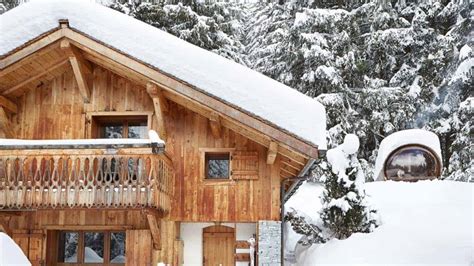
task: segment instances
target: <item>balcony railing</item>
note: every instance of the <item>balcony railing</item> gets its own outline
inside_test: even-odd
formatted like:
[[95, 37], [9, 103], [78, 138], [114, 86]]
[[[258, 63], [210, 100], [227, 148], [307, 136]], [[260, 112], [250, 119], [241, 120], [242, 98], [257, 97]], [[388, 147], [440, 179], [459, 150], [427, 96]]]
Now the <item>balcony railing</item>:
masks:
[[[151, 148], [129, 148], [113, 149], [109, 146], [105, 149], [92, 145], [85, 149], [50, 149], [46, 148], [26, 149], [0, 149], [0, 209], [40, 209], [63, 208], [129, 208], [152, 207], [167, 213], [170, 209], [173, 186], [174, 173], [171, 160], [163, 153], [157, 154], [153, 153]], [[153, 149], [156, 153], [156, 144]]]

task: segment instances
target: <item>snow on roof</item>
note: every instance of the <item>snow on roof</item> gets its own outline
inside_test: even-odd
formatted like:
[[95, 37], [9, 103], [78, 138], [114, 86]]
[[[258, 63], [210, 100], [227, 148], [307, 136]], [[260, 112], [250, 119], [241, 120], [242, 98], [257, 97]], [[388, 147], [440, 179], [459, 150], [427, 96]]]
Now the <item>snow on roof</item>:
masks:
[[[365, 183], [364, 187], [372, 203], [380, 215], [382, 224], [371, 233], [357, 233], [344, 240], [333, 239], [325, 244], [314, 245], [305, 251], [297, 255], [298, 265], [436, 265], [471, 265], [474, 260], [474, 219], [473, 213], [474, 191], [474, 184], [462, 182], [434, 180], [436, 181], [400, 182], [389, 181]], [[313, 220], [317, 220], [317, 213], [321, 207], [318, 196], [322, 195], [323, 189], [308, 183], [302, 186], [291, 199], [294, 209], [303, 208], [306, 214], [311, 216]], [[299, 238], [294, 235], [290, 238]]]
[[6, 233], [0, 232], [0, 265], [17, 266], [31, 266], [31, 264], [21, 249]]
[[0, 55], [4, 55], [45, 33], [58, 27], [58, 19], [68, 19], [70, 27], [158, 69], [203, 91], [276, 126], [302, 139], [317, 145], [319, 149], [326, 149], [326, 116], [324, 106], [313, 99], [287, 86], [246, 67], [184, 41], [152, 26], [114, 10], [89, 1], [71, 0], [33, 0], [0, 15], [0, 31], [3, 35], [0, 39]]
[[442, 157], [439, 138], [435, 133], [428, 131], [420, 129], [409, 129], [396, 132], [384, 138], [380, 144], [376, 161], [374, 173], [376, 180], [380, 173], [383, 169], [384, 164], [387, 158], [393, 151], [402, 146], [412, 144], [416, 144], [424, 146], [432, 150], [442, 163]]

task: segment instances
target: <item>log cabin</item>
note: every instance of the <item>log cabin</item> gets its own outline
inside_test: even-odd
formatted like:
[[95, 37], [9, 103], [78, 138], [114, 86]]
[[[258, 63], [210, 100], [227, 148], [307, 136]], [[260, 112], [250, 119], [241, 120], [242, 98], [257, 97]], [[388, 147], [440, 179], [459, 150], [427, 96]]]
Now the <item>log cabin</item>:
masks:
[[303, 176], [326, 147], [326, 116], [324, 107], [315, 100], [263, 75], [213, 53], [195, 46], [124, 14], [88, 1], [68, 0], [45, 0], [26, 3], [1, 15], [0, 62], [0, 231], [6, 232], [22, 249], [33, 265], [178, 265], [248, 265], [253, 258], [261, 265], [274, 265], [281, 263], [280, 240], [281, 203], [287, 189], [296, 178]]

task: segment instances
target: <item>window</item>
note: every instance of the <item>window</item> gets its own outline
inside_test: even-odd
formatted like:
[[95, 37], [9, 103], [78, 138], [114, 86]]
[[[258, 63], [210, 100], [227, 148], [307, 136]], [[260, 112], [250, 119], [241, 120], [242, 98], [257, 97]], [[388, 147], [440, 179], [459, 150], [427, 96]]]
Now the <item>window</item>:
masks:
[[230, 179], [230, 152], [205, 152], [205, 179]]
[[437, 158], [432, 151], [424, 147], [415, 145], [408, 145], [400, 148], [394, 151], [386, 160], [384, 169], [386, 178], [391, 180], [402, 181], [412, 181], [437, 178], [440, 174], [440, 164]]
[[66, 265], [69, 264], [78, 264], [97, 263], [110, 265], [111, 264], [125, 264], [125, 260], [126, 256], [125, 251], [126, 235], [124, 231], [114, 232], [96, 232], [82, 231], [74, 232], [60, 231], [58, 239], [58, 263]]
[[101, 118], [96, 118], [96, 120], [98, 131], [98, 138], [147, 138], [148, 125], [147, 121], [147, 117], [99, 117]]

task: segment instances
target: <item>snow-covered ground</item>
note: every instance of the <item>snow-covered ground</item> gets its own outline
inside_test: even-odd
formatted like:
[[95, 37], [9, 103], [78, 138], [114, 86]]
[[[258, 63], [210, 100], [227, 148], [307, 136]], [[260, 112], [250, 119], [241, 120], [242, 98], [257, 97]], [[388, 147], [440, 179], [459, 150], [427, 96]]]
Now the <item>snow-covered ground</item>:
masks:
[[[474, 265], [474, 184], [461, 182], [447, 181], [422, 181], [414, 183], [386, 181], [368, 183], [363, 186], [378, 211], [381, 218], [381, 225], [373, 233], [367, 234], [357, 233], [345, 240], [332, 240], [325, 244], [315, 245], [296, 254], [298, 260], [297, 265], [329, 265], [342, 264], [359, 265], [363, 264], [380, 265], [470, 265]], [[287, 209], [291, 207], [303, 212], [314, 220], [320, 207], [319, 196], [323, 190], [320, 184], [305, 183], [287, 203]], [[294, 249], [296, 241], [300, 237], [295, 233], [291, 231], [285, 242], [287, 250]]]

